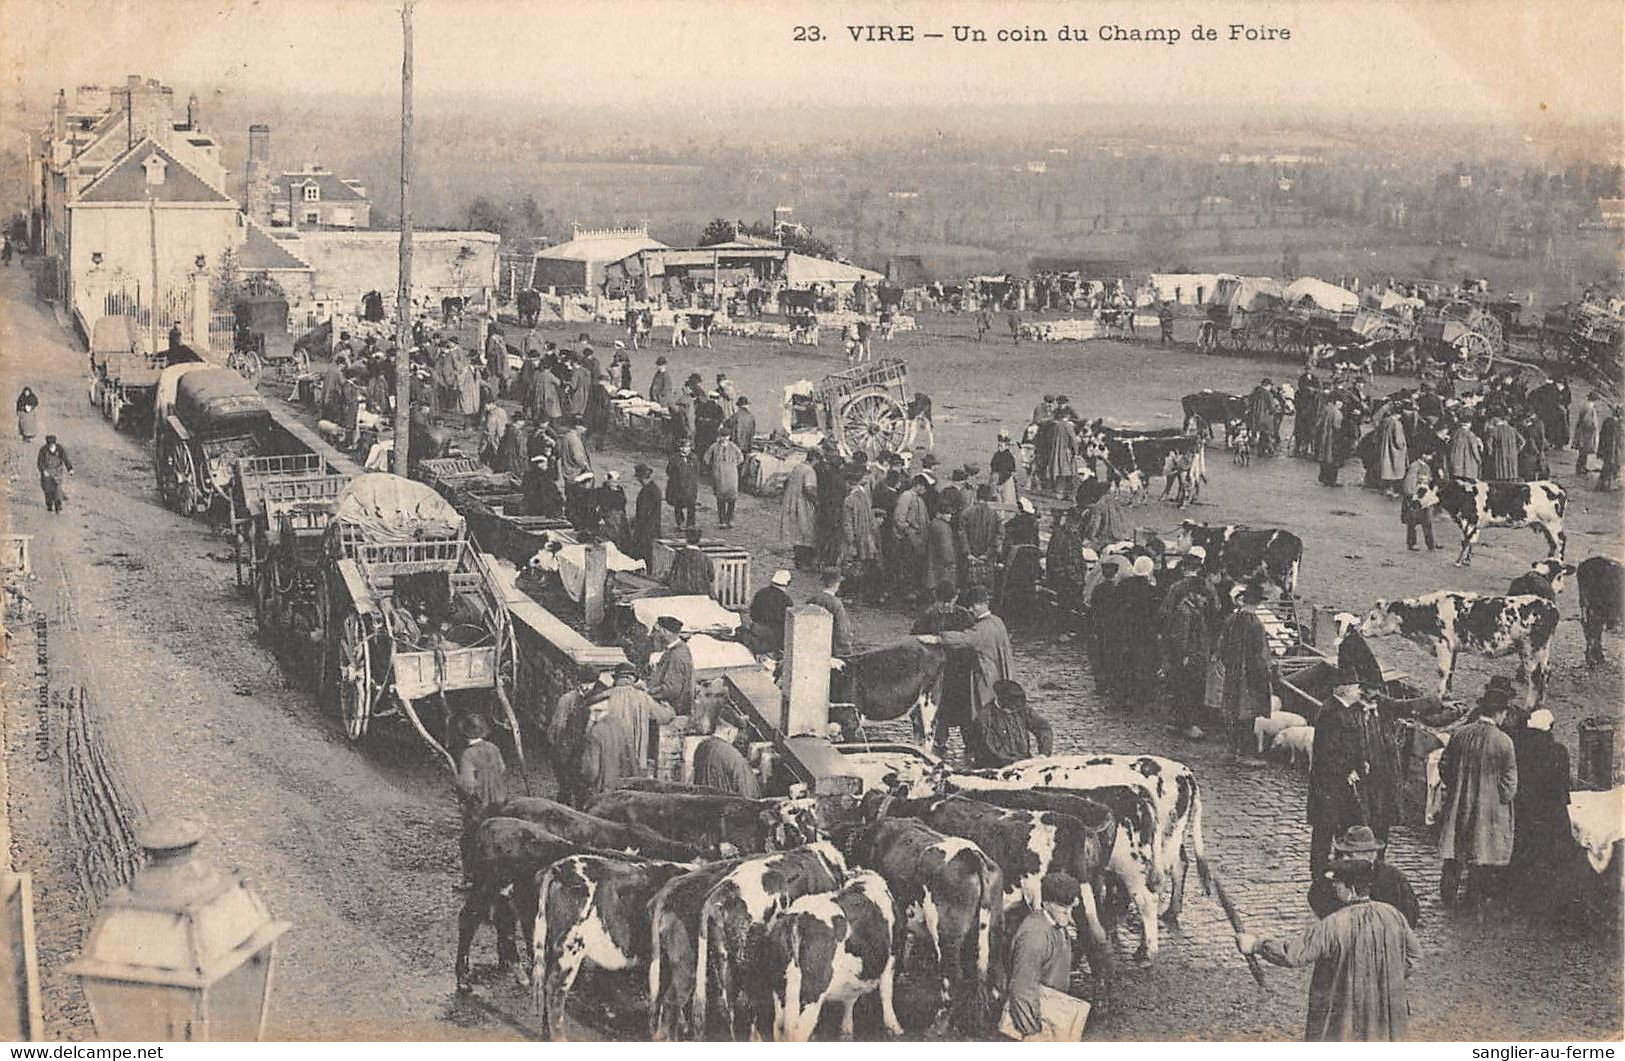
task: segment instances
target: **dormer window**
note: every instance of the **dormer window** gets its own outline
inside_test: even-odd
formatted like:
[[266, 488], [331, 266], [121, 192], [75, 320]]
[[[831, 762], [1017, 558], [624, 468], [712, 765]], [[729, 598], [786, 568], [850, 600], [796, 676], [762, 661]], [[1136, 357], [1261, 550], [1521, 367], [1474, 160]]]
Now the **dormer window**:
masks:
[[320, 186], [313, 181], [304, 185], [303, 190], [303, 199], [307, 202], [315, 202], [320, 200]]
[[164, 184], [166, 175], [167, 164], [159, 155], [154, 154], [149, 156], [142, 164], [145, 172], [147, 186], [156, 186]]

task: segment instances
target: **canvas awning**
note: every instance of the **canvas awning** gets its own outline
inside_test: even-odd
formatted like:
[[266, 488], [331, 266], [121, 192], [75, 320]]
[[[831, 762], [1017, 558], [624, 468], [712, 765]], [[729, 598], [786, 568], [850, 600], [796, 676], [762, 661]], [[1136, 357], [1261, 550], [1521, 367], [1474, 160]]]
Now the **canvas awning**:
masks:
[[1314, 277], [1301, 277], [1287, 286], [1285, 292], [1285, 300], [1294, 303], [1307, 299], [1323, 310], [1334, 312], [1352, 311], [1359, 306], [1358, 296], [1347, 290]]

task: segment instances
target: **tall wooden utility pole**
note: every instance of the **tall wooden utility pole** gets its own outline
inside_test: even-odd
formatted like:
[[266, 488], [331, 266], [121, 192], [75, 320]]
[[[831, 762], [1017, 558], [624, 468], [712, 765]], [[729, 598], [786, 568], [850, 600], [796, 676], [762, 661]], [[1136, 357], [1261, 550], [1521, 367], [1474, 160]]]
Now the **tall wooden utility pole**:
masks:
[[401, 107], [401, 204], [396, 334], [397, 343], [396, 374], [396, 407], [394, 420], [393, 465], [396, 475], [407, 476], [409, 467], [412, 358], [411, 268], [412, 264], [413, 234], [410, 189], [412, 158], [412, 90], [413, 46], [412, 13], [414, 0], [402, 0], [403, 53]]

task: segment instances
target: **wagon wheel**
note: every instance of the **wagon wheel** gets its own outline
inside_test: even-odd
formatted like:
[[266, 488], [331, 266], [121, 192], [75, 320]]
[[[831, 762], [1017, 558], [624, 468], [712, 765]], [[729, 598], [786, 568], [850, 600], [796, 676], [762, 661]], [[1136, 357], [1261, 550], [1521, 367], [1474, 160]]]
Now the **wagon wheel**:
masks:
[[906, 434], [906, 422], [903, 405], [894, 396], [882, 391], [874, 391], [854, 396], [841, 408], [839, 435], [844, 448], [849, 452], [865, 450], [872, 458], [886, 451], [900, 451]]
[[228, 358], [227, 367], [234, 369], [246, 380], [252, 383], [257, 382], [262, 372], [262, 365], [259, 355], [252, 351], [235, 351]]
[[1494, 347], [1490, 339], [1478, 332], [1466, 332], [1457, 341], [1455, 345], [1458, 353], [1461, 369], [1465, 372], [1482, 378], [1489, 372], [1494, 358]]
[[163, 464], [166, 474], [161, 485], [166, 503], [173, 509], [183, 515], [191, 515], [194, 509], [196, 491], [194, 462], [188, 446], [177, 439], [169, 444]]
[[370, 640], [360, 615], [352, 611], [345, 615], [338, 639], [336, 656], [339, 704], [348, 737], [353, 741], [362, 738], [366, 733], [373, 707], [380, 691], [372, 676]]
[[332, 623], [332, 610], [331, 592], [327, 578], [323, 577], [317, 589], [316, 611], [321, 633], [319, 640], [319, 663], [317, 673], [317, 689], [318, 703], [325, 708], [330, 706], [334, 698], [334, 675], [336, 667], [332, 645], [334, 638]]
[[504, 720], [502, 724], [510, 733], [516, 760], [523, 770], [524, 765], [523, 738], [513, 704], [517, 680], [518, 652], [515, 634], [511, 622], [505, 624], [497, 645], [497, 667], [495, 692], [503, 712]]

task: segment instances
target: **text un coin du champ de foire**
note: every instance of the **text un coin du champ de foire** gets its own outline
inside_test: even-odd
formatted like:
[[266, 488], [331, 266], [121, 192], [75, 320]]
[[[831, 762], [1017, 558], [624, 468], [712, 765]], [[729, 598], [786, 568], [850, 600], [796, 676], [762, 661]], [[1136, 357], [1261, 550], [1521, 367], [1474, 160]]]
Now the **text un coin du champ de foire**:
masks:
[[1109, 23], [1096, 26], [1083, 25], [986, 27], [956, 24], [945, 27], [923, 27], [912, 24], [849, 24], [833, 30], [816, 25], [793, 26], [792, 38], [795, 42], [814, 43], [832, 40], [848, 40], [855, 43], [893, 44], [940, 40], [961, 43], [1152, 43], [1172, 45], [1182, 42], [1268, 42], [1292, 40], [1290, 28], [1232, 23], [1216, 27], [1199, 23], [1189, 28], [1133, 26]]

